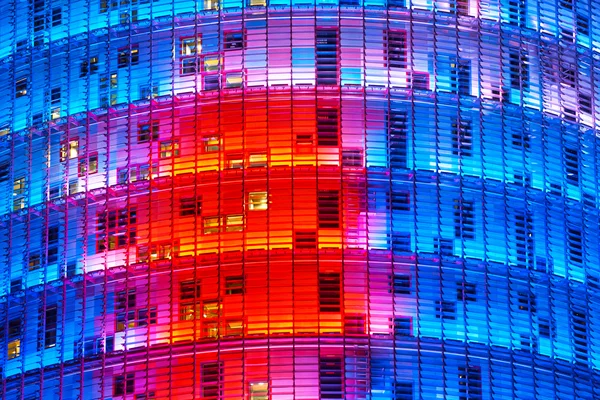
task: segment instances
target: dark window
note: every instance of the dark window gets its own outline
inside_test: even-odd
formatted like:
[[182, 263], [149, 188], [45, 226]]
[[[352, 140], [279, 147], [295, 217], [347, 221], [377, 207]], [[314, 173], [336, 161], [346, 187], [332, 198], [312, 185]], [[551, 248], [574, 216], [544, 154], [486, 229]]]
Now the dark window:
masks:
[[202, 364], [201, 371], [202, 395], [204, 399], [216, 399], [220, 398], [221, 392], [221, 385], [223, 370], [223, 364], [219, 362], [213, 362]]
[[592, 115], [593, 111], [593, 97], [592, 95], [587, 93], [579, 92], [579, 104], [581, 112]]
[[469, 201], [460, 199], [454, 199], [454, 229], [456, 238], [471, 239], [475, 239], [475, 217], [473, 201]]
[[5, 182], [9, 180], [10, 170], [10, 163], [7, 161], [0, 163], [0, 182]]
[[12, 280], [11, 279], [10, 286], [10, 293], [15, 293], [21, 290], [22, 290], [22, 279], [20, 278]]
[[197, 58], [193, 57], [188, 57], [190, 58], [183, 58], [181, 61], [181, 75], [194, 75], [200, 72], [199, 64], [199, 60]]
[[[342, 167], [357, 167], [359, 168], [363, 166], [363, 159], [362, 150], [358, 149], [343, 149], [342, 152]], [[300, 133], [297, 136], [297, 143], [301, 143], [300, 140]], [[310, 139], [310, 143], [312, 144], [312, 135], [307, 135]]]
[[388, 6], [391, 7], [399, 7], [404, 8], [406, 7], [405, 0], [388, 0]]
[[517, 254], [517, 262], [520, 267], [528, 267], [533, 265], [534, 257], [533, 221], [530, 213], [521, 213], [515, 214], [515, 238]]
[[339, 142], [339, 110], [336, 108], [317, 108], [316, 112], [318, 144], [320, 146], [338, 146]]
[[434, 248], [435, 252], [439, 254], [440, 256], [445, 257], [453, 256], [454, 252], [454, 241], [451, 239], [439, 238], [435, 238], [434, 244]]
[[471, 77], [471, 65], [470, 60], [465, 59], [461, 58], [454, 58], [451, 62], [451, 67], [452, 71], [451, 76], [451, 84], [452, 92], [461, 94], [462, 95], [470, 95]]
[[319, 360], [319, 376], [320, 398], [323, 399], [343, 399], [343, 363], [341, 357], [333, 356], [321, 356]]
[[482, 400], [482, 385], [481, 368], [477, 366], [467, 366], [465, 367], [459, 367], [459, 386], [460, 400]]
[[436, 301], [436, 318], [441, 319], [456, 320], [456, 302], [446, 301]]
[[452, 4], [455, 8], [454, 12], [460, 15], [468, 15], [469, 13], [469, 0], [455, 0], [455, 4]]
[[118, 67], [121, 68], [126, 67], [132, 65], [137, 65], [139, 62], [139, 49], [138, 45], [133, 45], [129, 48], [125, 48], [119, 49], [118, 54]]
[[579, 183], [579, 153], [578, 149], [573, 147], [565, 146], [563, 151], [566, 177], [567, 182], [576, 185]]
[[62, 24], [62, 11], [60, 7], [52, 9], [52, 27], [54, 27], [58, 26]]
[[539, 329], [539, 334], [541, 337], [550, 338], [552, 334], [550, 321], [546, 319], [541, 319], [540, 318], [538, 327]]
[[297, 249], [316, 249], [317, 243], [316, 232], [312, 231], [295, 231], [295, 245]]
[[180, 283], [180, 300], [191, 300], [200, 299], [201, 293], [201, 285], [199, 281], [195, 281], [191, 280], [192, 281], [185, 281]]
[[536, 299], [534, 294], [529, 292], [518, 292], [517, 297], [517, 305], [519, 310], [534, 313], [536, 312]]
[[576, 15], [577, 33], [581, 35], [589, 36], [589, 17], [585, 15], [579, 14]]
[[319, 190], [318, 193], [317, 203], [318, 211], [318, 218], [319, 228], [340, 228], [340, 196], [338, 190]]
[[22, 324], [20, 317], [15, 319], [9, 320], [8, 327], [8, 336], [9, 340], [12, 339], [17, 338], [21, 336]]
[[528, 88], [529, 80], [529, 64], [528, 55], [521, 51], [517, 50], [512, 50], [509, 54], [510, 78], [510, 84], [511, 88], [521, 90]]
[[516, 133], [512, 133], [511, 137], [512, 137], [511, 143], [514, 148], [519, 149], [524, 149], [526, 150], [530, 148], [530, 137], [528, 132], [522, 131], [520, 131]]
[[321, 312], [340, 312], [341, 306], [341, 281], [339, 273], [319, 273], [319, 306]]
[[242, 31], [235, 31], [231, 32], [224, 32], [224, 50], [242, 50], [245, 46], [245, 39], [244, 35]]
[[508, 13], [509, 23], [517, 26], [524, 27], [526, 23], [526, 13], [525, 0], [508, 0]]
[[581, 231], [582, 229], [568, 226], [567, 229], [567, 252], [568, 258], [571, 263], [582, 265], [583, 263], [583, 239]]
[[218, 74], [209, 74], [203, 76], [204, 82], [204, 83], [203, 87], [205, 91], [218, 90], [220, 85], [220, 75]]
[[411, 233], [396, 232], [392, 232], [392, 248], [395, 253], [399, 252], [402, 253], [409, 253], [412, 251], [411, 244]]
[[16, 80], [15, 87], [15, 94], [17, 98], [27, 95], [28, 91], [28, 79], [24, 77]]
[[387, 30], [387, 61], [390, 68], [405, 69], [407, 66], [407, 32], [403, 30]]
[[411, 276], [403, 274], [393, 274], [393, 294], [411, 294]]
[[392, 212], [403, 212], [410, 211], [410, 192], [406, 190], [392, 190], [391, 195], [391, 206]]
[[452, 123], [451, 131], [452, 135], [452, 144], [453, 154], [462, 157], [471, 157], [473, 154], [473, 143], [472, 124], [471, 120], [465, 119], [455, 119]]
[[398, 317], [394, 318], [394, 336], [413, 336], [412, 329], [412, 317], [401, 316], [403, 317]]
[[392, 169], [404, 169], [407, 165], [407, 144], [408, 124], [407, 112], [403, 110], [397, 110], [391, 109], [388, 114], [388, 134], [390, 165]]
[[135, 389], [134, 373], [128, 373], [125, 375], [121, 375], [115, 376], [114, 380], [113, 393], [114, 396], [122, 396], [126, 394], [133, 394]]
[[201, 198], [195, 197], [197, 198], [180, 198], [180, 214], [182, 217], [191, 216], [197, 216], [201, 215], [202, 206], [202, 202]]
[[137, 213], [135, 207], [127, 209], [114, 210], [102, 213], [98, 215], [97, 233], [97, 251], [101, 252], [105, 250], [113, 250], [122, 248], [136, 244], [136, 233]]
[[477, 300], [477, 293], [476, 284], [471, 283], [462, 281], [464, 282], [457, 282], [457, 300], [467, 302], [471, 301], [473, 302]]
[[588, 344], [589, 340], [587, 330], [587, 320], [585, 311], [582, 309], [574, 309], [571, 314], [572, 338], [574, 347], [575, 357], [576, 360], [582, 362], [587, 362], [588, 358]]
[[347, 334], [351, 334], [360, 335], [365, 334], [365, 314], [344, 314], [344, 332]]
[[338, 44], [338, 33], [337, 29], [317, 28], [316, 33], [316, 84], [319, 86], [333, 86], [338, 84], [338, 59], [339, 55]]
[[573, 9], [573, 0], [559, 0], [559, 6], [566, 9], [571, 10]]
[[230, 276], [226, 277], [225, 286], [225, 291], [227, 295], [236, 295], [244, 293], [244, 276]]
[[143, 143], [148, 142], [152, 140], [159, 140], [159, 121], [152, 121], [143, 123], [138, 126], [138, 143]]
[[44, 344], [45, 348], [50, 348], [56, 346], [57, 334], [57, 324], [58, 310], [56, 306], [46, 307], [45, 316], [45, 323]]
[[414, 400], [413, 393], [413, 382], [399, 381], [396, 380], [394, 383], [395, 389], [395, 395], [394, 400]]

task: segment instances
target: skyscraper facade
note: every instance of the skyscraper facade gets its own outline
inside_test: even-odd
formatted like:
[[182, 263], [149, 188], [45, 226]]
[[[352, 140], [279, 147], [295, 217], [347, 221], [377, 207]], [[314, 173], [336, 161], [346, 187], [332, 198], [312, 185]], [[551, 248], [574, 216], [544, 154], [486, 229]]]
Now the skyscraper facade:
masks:
[[274, 399], [600, 399], [600, 310], [599, 201], [600, 35], [599, 0], [56, 0], [7, 0], [0, 2], [0, 320], [1, 400], [70, 399]]

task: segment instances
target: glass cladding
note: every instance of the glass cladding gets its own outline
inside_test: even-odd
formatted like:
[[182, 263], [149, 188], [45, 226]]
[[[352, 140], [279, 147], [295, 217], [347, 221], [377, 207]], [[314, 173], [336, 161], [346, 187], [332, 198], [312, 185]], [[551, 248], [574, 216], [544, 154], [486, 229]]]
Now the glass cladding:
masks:
[[64, 399], [402, 399], [600, 399], [600, 281], [598, 180], [600, 99], [600, 9], [599, 1], [545, 0], [341, 0], [337, 1], [275, 0], [56, 0], [0, 1], [0, 315], [0, 367], [3, 400]]

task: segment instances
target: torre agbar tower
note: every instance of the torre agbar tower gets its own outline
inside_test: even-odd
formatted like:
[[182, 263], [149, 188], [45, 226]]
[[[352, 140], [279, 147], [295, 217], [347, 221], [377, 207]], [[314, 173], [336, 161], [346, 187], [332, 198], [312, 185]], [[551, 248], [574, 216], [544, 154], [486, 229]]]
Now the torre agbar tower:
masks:
[[0, 400], [303, 399], [481, 400], [486, 399], [600, 399], [600, 282], [598, 178], [600, 174], [600, 28], [600, 0], [310, 0], [180, 0], [2, 0], [0, 4]]

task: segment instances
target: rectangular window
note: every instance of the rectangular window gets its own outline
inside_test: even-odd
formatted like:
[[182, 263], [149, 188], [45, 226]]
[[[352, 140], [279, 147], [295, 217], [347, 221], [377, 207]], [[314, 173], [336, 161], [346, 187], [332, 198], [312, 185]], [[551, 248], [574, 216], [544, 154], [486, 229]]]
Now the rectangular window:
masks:
[[14, 196], [18, 196], [24, 194], [26, 188], [25, 179], [26, 178], [18, 178], [14, 180], [13, 185], [13, 194]]
[[563, 148], [563, 152], [566, 178], [567, 182], [575, 185], [579, 185], [579, 153], [578, 149], [570, 146], [565, 145]]
[[339, 54], [338, 43], [338, 30], [334, 28], [316, 28], [316, 84], [319, 86], [334, 86], [339, 84], [338, 65]]
[[179, 141], [175, 140], [166, 141], [160, 142], [160, 150], [159, 155], [161, 159], [174, 157], [178, 157], [180, 154], [180, 150]]
[[249, 385], [250, 400], [269, 400], [269, 387], [268, 382], [251, 382]]
[[208, 399], [215, 400], [219, 399], [221, 395], [221, 388], [223, 369], [223, 364], [220, 362], [213, 362], [209, 363], [205, 363], [201, 365], [201, 373], [202, 395], [204, 399]]
[[101, 252], [106, 250], [110, 251], [127, 247], [136, 244], [136, 233], [137, 213], [135, 207], [131, 207], [128, 209], [112, 210], [98, 215], [97, 230], [97, 251]]
[[[342, 149], [342, 167], [360, 168], [364, 167], [363, 166], [363, 154], [362, 149]], [[312, 144], [312, 135], [310, 135], [310, 144]]]
[[456, 302], [446, 301], [442, 301], [438, 300], [436, 303], [436, 318], [440, 319], [455, 320], [456, 318]]
[[159, 139], [159, 130], [160, 128], [159, 121], [151, 121], [149, 122], [145, 122], [138, 125], [138, 132], [137, 139], [138, 143], [143, 143]]
[[205, 55], [203, 58], [203, 72], [210, 72], [217, 73], [219, 70], [222, 63], [222, 59], [221, 55], [217, 54], [212, 54], [210, 55]]
[[317, 121], [317, 126], [318, 146], [338, 146], [339, 142], [339, 110], [336, 108], [317, 108], [317, 113], [316, 117]]
[[229, 336], [239, 336], [243, 335], [243, 321], [239, 320], [228, 320], [226, 324], [226, 335]]
[[451, 88], [453, 93], [458, 93], [462, 95], [470, 95], [471, 75], [471, 61], [463, 58], [453, 58], [450, 65], [451, 67]]
[[343, 362], [342, 357], [334, 356], [320, 356], [319, 361], [319, 380], [320, 398], [325, 399], [343, 399]]
[[581, 229], [575, 227], [567, 226], [567, 244], [567, 254], [569, 262], [581, 266], [583, 262], [584, 257], [583, 240]]
[[571, 327], [573, 346], [576, 360], [585, 363], [588, 361], [588, 344], [590, 340], [588, 336], [587, 321], [585, 310], [581, 309], [573, 309], [571, 312]]
[[79, 159], [78, 172], [79, 177], [83, 177], [94, 174], [98, 172], [98, 157], [97, 153], [92, 153], [88, 158], [82, 157]]
[[185, 321], [200, 319], [202, 315], [202, 309], [200, 300], [201, 292], [201, 286], [199, 281], [191, 281], [180, 282], [180, 320]]
[[220, 231], [221, 219], [222, 218], [218, 216], [215, 216], [211, 217], [204, 217], [203, 222], [203, 231], [205, 235], [219, 233]]
[[534, 313], [536, 312], [536, 299], [534, 294], [529, 292], [517, 292], [517, 304], [519, 310]]
[[388, 114], [388, 136], [390, 164], [392, 169], [403, 169], [407, 167], [407, 147], [408, 121], [407, 112], [403, 110], [399, 110], [391, 109]]
[[404, 294], [411, 295], [411, 276], [403, 274], [393, 274], [393, 280], [392, 284], [393, 288], [393, 294]]
[[344, 316], [344, 333], [351, 335], [361, 335], [365, 334], [366, 318], [365, 314], [354, 314], [346, 313]]
[[[20, 317], [15, 319], [9, 320], [8, 327], [8, 339], [7, 356], [9, 360], [19, 357], [21, 352], [21, 339], [20, 341], [22, 326]], [[13, 292], [11, 287], [11, 293]]]
[[180, 282], [180, 298], [182, 301], [189, 300], [196, 300], [200, 299], [201, 295], [201, 285], [200, 281], [188, 280], [190, 281], [186, 281]]
[[245, 48], [245, 39], [243, 31], [230, 31], [224, 33], [224, 50], [240, 50]]
[[79, 153], [78, 148], [79, 150], [79, 144], [78, 139], [71, 139], [67, 142], [65, 142], [61, 145], [60, 152], [60, 161], [63, 162], [68, 159], [72, 159], [77, 158]]
[[267, 192], [249, 192], [248, 197], [248, 207], [250, 211], [260, 211], [268, 209], [268, 196]]
[[316, 249], [317, 245], [317, 240], [316, 236], [317, 236], [315, 231], [294, 231], [294, 241], [296, 249]]
[[394, 318], [394, 336], [401, 336], [408, 337], [413, 336], [412, 329], [412, 317], [402, 316]]
[[30, 253], [28, 258], [28, 262], [27, 267], [28, 267], [28, 271], [34, 271], [40, 268], [41, 264], [41, 258], [39, 253], [34, 254]]
[[137, 65], [139, 62], [139, 48], [137, 44], [129, 46], [131, 48], [122, 48], [118, 50], [118, 67], [121, 68], [127, 67], [131, 65]]
[[62, 24], [62, 9], [60, 7], [52, 9], [51, 20], [51, 24], [53, 28]]
[[453, 120], [451, 129], [453, 154], [462, 157], [471, 157], [473, 154], [473, 144], [472, 123], [470, 120], [461, 118], [460, 120], [456, 119]]
[[203, 76], [203, 89], [206, 91], [218, 90], [220, 87], [220, 75], [218, 74], [209, 74]]
[[454, 199], [454, 227], [455, 237], [459, 238], [472, 240], [475, 239], [475, 220], [474, 205], [473, 201], [469, 201], [461, 199]]
[[237, 72], [229, 72], [225, 73], [225, 88], [230, 89], [237, 88], [241, 88], [243, 87], [244, 79], [243, 72], [239, 71], [235, 71]]
[[457, 293], [457, 300], [467, 302], [475, 302], [477, 299], [477, 291], [476, 284], [471, 283], [462, 281], [456, 283], [457, 287], [456, 291]]
[[181, 74], [182, 76], [191, 75], [195, 75], [200, 72], [199, 64], [199, 60], [198, 59], [194, 57], [189, 57], [191, 58], [183, 58], [181, 61]]
[[135, 386], [134, 373], [128, 373], [125, 375], [119, 375], [114, 377], [113, 394], [115, 396], [122, 396], [128, 394], [133, 394], [135, 390]]
[[202, 200], [200, 196], [196, 197], [186, 198], [180, 198], [180, 216], [184, 217], [189, 216], [197, 216], [201, 215], [202, 205]]
[[319, 273], [319, 306], [320, 312], [340, 312], [341, 308], [341, 279], [339, 273]]
[[397, 380], [394, 382], [395, 394], [394, 400], [414, 400], [413, 389], [413, 382], [399, 381]]
[[466, 367], [459, 367], [458, 383], [459, 385], [460, 400], [482, 400], [482, 385], [481, 368], [476, 366], [468, 366]]
[[589, 36], [590, 29], [589, 20], [587, 15], [579, 14], [577, 14], [576, 17], [577, 32], [580, 36], [581, 35]]
[[244, 294], [244, 276], [230, 276], [226, 277], [225, 286], [225, 293], [228, 295], [233, 295]]
[[256, 154], [250, 154], [248, 160], [249, 167], [267, 167], [268, 165], [268, 158], [266, 153], [260, 153]]
[[391, 206], [392, 212], [405, 212], [410, 211], [410, 192], [406, 190], [395, 190], [393, 189], [391, 193]]
[[225, 218], [225, 231], [228, 232], [240, 232], [244, 230], [244, 216], [241, 214], [236, 214], [234, 215], [227, 215]]
[[219, 8], [219, 0], [203, 0], [204, 11], [205, 10], [218, 10]]
[[0, 163], [0, 182], [5, 182], [9, 180], [10, 172], [10, 163], [7, 161], [5, 161]]
[[319, 190], [318, 193], [317, 203], [318, 211], [318, 220], [319, 228], [340, 228], [340, 195], [338, 190]]
[[517, 253], [517, 264], [522, 267], [526, 267], [533, 266], [534, 258], [534, 250], [533, 227], [532, 216], [528, 213], [520, 212], [515, 215], [514, 234]]
[[58, 310], [56, 306], [51, 306], [46, 308], [45, 315], [45, 322], [44, 345], [45, 348], [51, 348], [56, 345], [57, 335], [57, 326]]
[[528, 88], [529, 80], [529, 64], [528, 55], [522, 51], [518, 50], [512, 50], [509, 54], [510, 80], [510, 86], [514, 89], [523, 90]]
[[455, 3], [453, 4], [455, 8], [455, 13], [459, 15], [469, 15], [469, 9], [470, 5], [469, 4], [469, 0], [455, 0]]
[[404, 30], [387, 30], [387, 45], [386, 49], [387, 53], [387, 61], [390, 69], [405, 69], [407, 66], [407, 32]]
[[196, 37], [182, 38], [181, 41], [181, 56], [193, 56], [202, 53], [202, 44], [201, 35]]
[[508, 0], [508, 15], [509, 23], [521, 27], [525, 27], [526, 21], [526, 7], [525, 0]]
[[28, 79], [25, 77], [16, 80], [15, 87], [15, 94], [16, 98], [22, 97], [27, 95], [28, 91]]
[[212, 136], [206, 136], [202, 138], [203, 147], [204, 153], [210, 153], [219, 152], [221, 148], [221, 144], [220, 137], [215, 135], [210, 135]]

